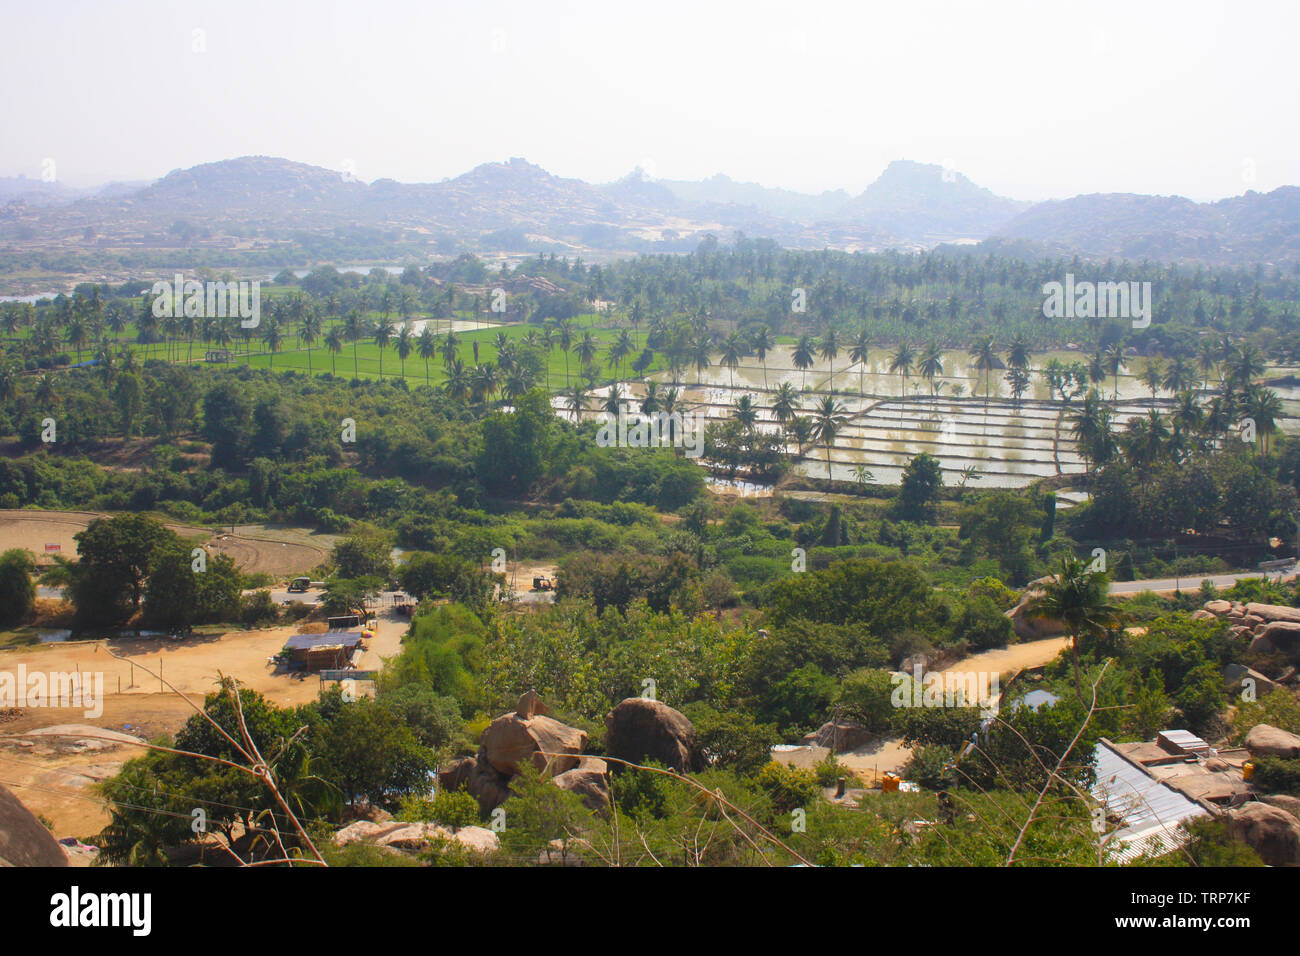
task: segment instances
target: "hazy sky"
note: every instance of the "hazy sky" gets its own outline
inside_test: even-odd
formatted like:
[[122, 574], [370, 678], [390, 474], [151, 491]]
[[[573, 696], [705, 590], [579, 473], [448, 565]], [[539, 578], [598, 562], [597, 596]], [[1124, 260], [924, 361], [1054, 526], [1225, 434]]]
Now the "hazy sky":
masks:
[[1300, 125], [1296, 121], [1296, 38], [1300, 33], [1300, 6], [1292, 2], [916, 2], [596, 2], [243, 2], [92, 2], [0, 0], [0, 120], [0, 175], [39, 176], [48, 157], [61, 180], [76, 185], [160, 176], [173, 169], [248, 154], [275, 155], [337, 169], [350, 168], [364, 180], [439, 181], [484, 163], [520, 155], [559, 175], [603, 183], [641, 165], [662, 178], [700, 178], [715, 174], [804, 191], [861, 190], [895, 157], [946, 163], [999, 193], [1032, 200], [1108, 190], [1177, 194], [1203, 200], [1300, 183]]

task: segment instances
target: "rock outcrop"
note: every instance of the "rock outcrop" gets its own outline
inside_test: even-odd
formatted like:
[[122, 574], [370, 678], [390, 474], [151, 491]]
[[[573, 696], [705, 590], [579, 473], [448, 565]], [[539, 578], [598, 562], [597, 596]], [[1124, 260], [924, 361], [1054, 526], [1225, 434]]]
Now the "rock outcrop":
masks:
[[1281, 808], [1258, 802], [1251, 802], [1228, 814], [1228, 825], [1230, 835], [1252, 847], [1266, 864], [1274, 866], [1300, 866], [1300, 821]]
[[1268, 724], [1258, 724], [1251, 728], [1244, 741], [1246, 747], [1253, 756], [1266, 755], [1291, 758], [1300, 757], [1300, 736], [1282, 730]]
[[402, 822], [376, 823], [368, 821], [356, 821], [336, 833], [333, 838], [335, 845], [344, 846], [356, 842], [364, 842], [383, 847], [411, 850], [429, 849], [443, 841], [453, 841], [466, 849], [481, 853], [493, 852], [499, 848], [499, 840], [496, 833], [486, 828], [474, 826], [450, 827], [428, 822]]
[[606, 718], [606, 749], [609, 756], [636, 763], [652, 760], [679, 771], [698, 770], [700, 763], [695, 728], [684, 715], [660, 701], [638, 697], [622, 700]]
[[475, 757], [463, 757], [442, 768], [438, 774], [439, 787], [448, 791], [464, 789], [476, 799], [482, 812], [487, 813], [504, 803], [511, 796], [510, 783], [525, 765], [531, 765], [550, 778], [562, 789], [579, 794], [588, 808], [603, 813], [610, 803], [607, 768], [603, 760], [581, 755], [588, 739], [586, 732], [546, 716], [546, 707], [534, 692], [530, 691], [520, 697], [516, 710], [495, 718], [481, 735], [479, 751]]
[[0, 784], [0, 867], [64, 867], [68, 865], [67, 857], [55, 839], [37, 817], [30, 812], [8, 789]]

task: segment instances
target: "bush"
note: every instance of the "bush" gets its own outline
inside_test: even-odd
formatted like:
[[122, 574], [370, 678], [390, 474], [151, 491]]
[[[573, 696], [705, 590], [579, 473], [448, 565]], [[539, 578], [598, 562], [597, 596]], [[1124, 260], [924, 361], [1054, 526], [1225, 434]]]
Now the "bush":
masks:
[[245, 627], [257, 627], [278, 622], [280, 613], [279, 609], [272, 599], [269, 591], [262, 590], [251, 595], [241, 596], [240, 605], [239, 620]]
[[1300, 795], [1300, 759], [1288, 758], [1270, 755], [1254, 758], [1255, 770], [1255, 782], [1261, 789], [1276, 793]]
[[404, 822], [434, 822], [453, 827], [471, 826], [480, 824], [480, 816], [477, 801], [466, 791], [440, 791], [431, 797], [411, 795], [403, 798], [397, 808], [396, 818]]

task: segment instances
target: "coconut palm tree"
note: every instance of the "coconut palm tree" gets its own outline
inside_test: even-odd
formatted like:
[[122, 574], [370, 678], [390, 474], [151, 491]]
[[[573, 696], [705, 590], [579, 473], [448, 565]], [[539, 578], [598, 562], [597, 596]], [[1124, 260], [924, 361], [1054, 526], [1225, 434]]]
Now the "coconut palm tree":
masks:
[[343, 339], [340, 328], [337, 324], [332, 324], [323, 337], [323, 344], [330, 353], [331, 361], [331, 375], [336, 374], [336, 358], [343, 348]]
[[415, 343], [416, 352], [424, 362], [426, 369], [426, 386], [430, 386], [430, 361], [437, 355], [438, 338], [427, 321], [423, 326], [420, 334]]
[[730, 386], [734, 390], [734, 372], [747, 352], [747, 344], [743, 336], [735, 331], [731, 331], [723, 341], [719, 364], [730, 369]]
[[[371, 333], [373, 342], [379, 349], [379, 373], [381, 381], [383, 380], [383, 359], [384, 353], [393, 336], [394, 326], [385, 311], [372, 328]], [[385, 299], [388, 300], [388, 294], [385, 292]]]
[[984, 398], [984, 426], [986, 431], [991, 390], [990, 374], [998, 363], [996, 346], [992, 337], [986, 337], [974, 345], [969, 353], [975, 367], [984, 372], [985, 391]]
[[826, 449], [828, 492], [831, 486], [831, 449], [840, 430], [849, 425], [849, 420], [842, 405], [835, 400], [833, 395], [827, 395], [821, 399], [814, 413], [813, 422], [813, 435]]
[[711, 365], [712, 341], [707, 331], [701, 331], [694, 338], [690, 347], [690, 358], [697, 371], [697, 384], [702, 384], [702, 373]]
[[907, 380], [912, 372], [916, 356], [914, 347], [908, 342], [904, 341], [898, 347], [890, 358], [889, 373], [897, 372], [900, 376], [901, 385], [899, 423], [901, 428], [902, 420], [902, 400], [906, 395]]
[[850, 343], [849, 358], [851, 363], [859, 364], [859, 396], [862, 401], [865, 397], [865, 388], [864, 381], [865, 371], [869, 357], [869, 348], [870, 344], [868, 332], [864, 325], [858, 329]]
[[771, 333], [766, 325], [760, 325], [753, 333], [749, 344], [751, 349], [762, 365], [764, 378], [764, 390], [768, 388], [766, 359], [768, 354], [775, 346]]
[[1120, 341], [1114, 341], [1104, 349], [1105, 365], [1107, 372], [1114, 377], [1114, 389], [1113, 400], [1118, 401], [1118, 376], [1120, 372], [1126, 365], [1124, 344]]
[[828, 325], [825, 334], [818, 345], [818, 350], [822, 358], [827, 360], [829, 364], [828, 390], [833, 394], [834, 390], [833, 378], [834, 372], [834, 360], [838, 356], [840, 347], [840, 340], [833, 325]]
[[783, 429], [794, 419], [799, 411], [798, 392], [791, 383], [782, 381], [774, 392], [772, 409], [774, 417]]
[[446, 377], [442, 387], [447, 396], [456, 401], [463, 401], [471, 394], [471, 381], [470, 374], [463, 362], [459, 358], [455, 358], [447, 367]]
[[408, 324], [403, 324], [395, 337], [395, 349], [399, 357], [401, 372], [401, 379], [405, 380], [404, 364], [414, 349], [415, 338], [412, 334]]
[[746, 393], [741, 395], [734, 404], [735, 409], [734, 418], [747, 433], [753, 433], [757, 422], [757, 409], [750, 394]]
[[571, 321], [566, 318], [557, 320], [556, 331], [558, 343], [565, 357], [565, 388], [569, 388], [569, 354], [573, 346], [573, 329]]
[[935, 386], [935, 379], [943, 373], [943, 352], [938, 344], [932, 342], [921, 352], [918, 368], [920, 376], [929, 383], [932, 396], [932, 408], [937, 400], [937, 392]]
[[587, 397], [587, 389], [582, 383], [575, 383], [566, 393], [566, 400], [570, 410], [574, 413], [575, 424], [581, 424], [581, 415], [586, 405]]
[[298, 319], [297, 334], [300, 342], [306, 346], [309, 364], [309, 375], [313, 374], [312, 353], [314, 345], [321, 333], [321, 320], [317, 311], [305, 302], [301, 306], [301, 313]]
[[283, 343], [284, 333], [280, 326], [279, 316], [271, 315], [263, 325], [262, 337], [269, 352], [269, 367], [273, 370], [274, 356]]
[[1017, 333], [1007, 347], [1007, 365], [1013, 369], [1028, 369], [1032, 359], [1032, 354], [1029, 346], [1021, 333]]
[[1271, 435], [1278, 431], [1276, 419], [1283, 415], [1283, 407], [1278, 395], [1269, 388], [1252, 384], [1247, 386], [1241, 398], [1241, 408], [1247, 418], [1254, 422], [1255, 433], [1258, 438], [1257, 454], [1267, 453]]
[[1083, 700], [1079, 671], [1079, 644], [1082, 637], [1100, 637], [1120, 623], [1119, 609], [1107, 602], [1109, 579], [1105, 572], [1093, 572], [1088, 564], [1070, 554], [1062, 557], [1054, 576], [1043, 583], [1027, 602], [1026, 613], [1031, 618], [1063, 622], [1071, 641], [1074, 681], [1081, 704]]
[[359, 340], [365, 333], [365, 327], [363, 317], [359, 309], [353, 308], [349, 312], [344, 321], [344, 333], [347, 339], [353, 344], [354, 360], [354, 379], [359, 378], [359, 370], [357, 350], [357, 344]]
[[804, 334], [798, 340], [791, 355], [794, 366], [803, 372], [803, 388], [807, 389], [806, 373], [808, 368], [814, 364], [816, 347], [814, 338], [809, 334]]
[[1151, 390], [1153, 404], [1156, 400], [1158, 391], [1161, 387], [1164, 379], [1164, 371], [1160, 362], [1156, 358], [1148, 359], [1139, 377], [1142, 382]]
[[458, 360], [458, 353], [462, 338], [453, 330], [449, 330], [441, 339], [439, 349], [445, 367], [450, 368], [454, 362]]
[[1196, 383], [1195, 372], [1186, 358], [1180, 355], [1174, 357], [1165, 371], [1162, 383], [1164, 388], [1171, 393], [1176, 395], [1190, 389]]

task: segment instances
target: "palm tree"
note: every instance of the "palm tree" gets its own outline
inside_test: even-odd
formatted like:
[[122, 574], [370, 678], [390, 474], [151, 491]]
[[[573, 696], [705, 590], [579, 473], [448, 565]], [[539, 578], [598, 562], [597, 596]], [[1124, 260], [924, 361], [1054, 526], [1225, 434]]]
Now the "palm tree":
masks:
[[273, 370], [274, 355], [280, 348], [283, 342], [284, 335], [277, 316], [271, 315], [264, 325], [262, 336], [270, 355], [269, 367]]
[[343, 345], [343, 339], [340, 328], [337, 324], [332, 324], [324, 336], [323, 343], [330, 353], [331, 361], [331, 375], [336, 374], [336, 356], [341, 352]]
[[835, 439], [841, 428], [847, 428], [850, 420], [844, 413], [844, 406], [835, 401], [835, 395], [827, 395], [817, 405], [813, 415], [813, 437], [826, 447], [826, 482], [827, 490], [831, 490], [831, 446], [835, 444]]
[[1211, 337], [1206, 337], [1199, 345], [1197, 353], [1197, 365], [1203, 375], [1204, 388], [1209, 389], [1210, 379], [1218, 366], [1219, 358], [1218, 344]]
[[358, 340], [365, 334], [364, 320], [359, 309], [353, 308], [349, 312], [344, 321], [344, 333], [347, 339], [352, 342], [354, 354], [354, 379], [359, 378], [357, 347]]
[[569, 354], [573, 344], [573, 330], [571, 322], [567, 319], [561, 319], [557, 321], [558, 343], [565, 356], [565, 388], [569, 388]]
[[1141, 381], [1151, 390], [1153, 404], [1155, 401], [1159, 390], [1164, 380], [1164, 371], [1159, 361], [1153, 358], [1147, 361], [1140, 375]]
[[1008, 346], [1007, 353], [1007, 365], [1013, 369], [1028, 369], [1032, 359], [1032, 354], [1029, 346], [1021, 334], [1017, 333]]
[[828, 388], [830, 392], [834, 394], [833, 375], [833, 363], [839, 352], [840, 340], [833, 325], [828, 325], [826, 332], [818, 346], [821, 357], [829, 361], [829, 373]]
[[1283, 415], [1283, 406], [1277, 394], [1268, 388], [1250, 384], [1242, 395], [1241, 408], [1248, 418], [1254, 422], [1255, 432], [1260, 439], [1256, 453], [1267, 453], [1270, 436], [1278, 430], [1276, 420]]
[[1166, 390], [1176, 395], [1190, 389], [1196, 382], [1194, 371], [1186, 358], [1180, 355], [1173, 359], [1165, 372], [1162, 384]]
[[833, 395], [828, 395], [822, 398], [814, 413], [813, 436], [826, 447], [828, 492], [831, 486], [831, 461], [830, 452], [839, 431], [849, 424], [844, 407], [835, 400]]
[[462, 401], [469, 396], [471, 389], [470, 373], [460, 359], [454, 358], [447, 367], [445, 380], [443, 384], [444, 391], [449, 398], [458, 401]]
[[935, 382], [936, 377], [943, 374], [943, 352], [937, 343], [930, 343], [921, 354], [918, 369], [920, 376], [929, 383], [932, 395], [932, 406], [937, 397]]
[[768, 389], [766, 358], [769, 352], [774, 348], [775, 344], [767, 325], [760, 325], [754, 332], [750, 341], [750, 347], [762, 365], [764, 377], [764, 389]]
[[427, 321], [423, 326], [420, 334], [416, 342], [416, 352], [423, 359], [426, 369], [426, 386], [430, 386], [430, 361], [437, 354], [438, 340]]
[[439, 347], [445, 367], [450, 368], [458, 359], [458, 353], [462, 338], [453, 330], [449, 330], [442, 338]]
[[609, 393], [604, 400], [602, 404], [602, 409], [616, 420], [623, 405], [623, 399], [620, 385], [616, 382], [611, 388]]
[[702, 373], [711, 365], [712, 341], [707, 331], [702, 331], [695, 336], [690, 348], [690, 357], [697, 371], [697, 384], [702, 384]]
[[731, 389], [734, 389], [734, 373], [746, 353], [746, 343], [743, 337], [738, 332], [732, 331], [725, 339], [722, 344], [722, 349], [719, 364], [729, 368]]
[[792, 359], [795, 366], [803, 372], [803, 388], [807, 389], [806, 375], [807, 369], [813, 365], [815, 360], [815, 342], [811, 334], [804, 334], [798, 340], [792, 354]]
[[998, 363], [996, 346], [992, 337], [987, 337], [972, 346], [969, 354], [976, 368], [984, 372], [985, 387], [984, 404], [984, 426], [986, 431], [991, 388], [990, 377], [991, 371]]
[[401, 377], [405, 381], [404, 363], [414, 349], [415, 338], [411, 333], [409, 325], [404, 324], [398, 332], [395, 339], [395, 348], [400, 359]]
[[[383, 380], [383, 355], [393, 335], [394, 327], [386, 312], [384, 312], [372, 328], [372, 336], [373, 342], [379, 349], [379, 373], [381, 381]], [[385, 293], [385, 300], [389, 295]]]
[[1032, 618], [1060, 621], [1064, 624], [1071, 641], [1075, 687], [1079, 700], [1083, 701], [1079, 672], [1079, 644], [1081, 637], [1100, 637], [1120, 623], [1118, 609], [1107, 602], [1109, 579], [1107, 573], [1091, 571], [1090, 566], [1076, 557], [1068, 555], [1062, 557], [1055, 575], [1043, 584], [1027, 603], [1026, 612]]
[[859, 396], [862, 401], [865, 397], [865, 387], [864, 382], [865, 370], [869, 357], [869, 337], [866, 327], [864, 326], [859, 328], [850, 344], [849, 357], [851, 363], [860, 364], [859, 376], [860, 380]]
[[791, 383], [782, 380], [773, 394], [773, 402], [772, 409], [774, 417], [783, 429], [795, 418], [799, 410], [798, 392]]
[[1105, 365], [1107, 372], [1114, 377], [1114, 400], [1118, 401], [1118, 376], [1121, 369], [1125, 367], [1125, 347], [1121, 341], [1114, 341], [1104, 349]]
[[741, 395], [734, 404], [735, 409], [734, 418], [748, 434], [753, 432], [757, 421], [757, 409], [750, 394], [746, 393]]
[[[907, 380], [912, 371], [916, 355], [914, 348], [910, 343], [904, 341], [898, 347], [891, 357], [889, 368], [890, 373], [896, 372], [900, 375], [901, 389], [900, 399], [905, 399]], [[900, 401], [899, 423], [902, 424], [902, 401]]]
[[594, 361], [601, 343], [590, 331], [585, 331], [575, 350], [580, 363], [584, 368], [591, 366]]
[[577, 383], [567, 390], [566, 395], [566, 399], [570, 410], [574, 413], [575, 419], [575, 423], [581, 423], [581, 414], [586, 405], [587, 397], [587, 389], [581, 383]]
[[312, 349], [321, 332], [321, 320], [316, 310], [304, 304], [298, 326], [298, 339], [307, 346], [307, 350], [309, 365], [309, 375], [313, 374], [312, 359]]

